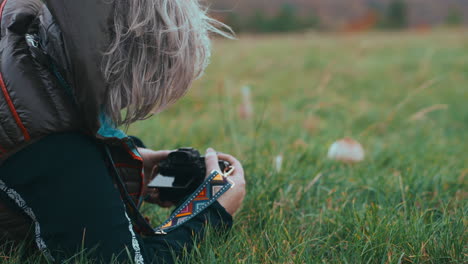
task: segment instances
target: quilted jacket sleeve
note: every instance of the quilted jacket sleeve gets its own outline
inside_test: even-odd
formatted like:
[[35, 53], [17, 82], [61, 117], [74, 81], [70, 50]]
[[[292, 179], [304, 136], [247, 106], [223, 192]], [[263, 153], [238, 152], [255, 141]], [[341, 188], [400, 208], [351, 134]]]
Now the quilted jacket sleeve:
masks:
[[37, 34], [39, 25], [38, 18], [42, 11], [43, 4], [36, 0], [5, 0], [0, 2], [0, 18], [1, 26], [0, 51], [0, 162], [34, 140], [53, 132], [60, 132], [75, 129], [76, 113], [70, 99], [47, 64], [41, 63], [34, 58], [31, 45], [27, 38], [26, 34]]

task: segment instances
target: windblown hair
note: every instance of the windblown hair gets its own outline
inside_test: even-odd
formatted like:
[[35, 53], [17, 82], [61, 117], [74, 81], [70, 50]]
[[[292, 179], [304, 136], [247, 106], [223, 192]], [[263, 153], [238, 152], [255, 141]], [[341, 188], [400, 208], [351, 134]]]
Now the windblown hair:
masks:
[[[113, 19], [113, 35], [111, 44], [104, 56], [103, 63], [103, 70], [104, 76], [109, 86], [105, 112], [113, 121], [117, 125], [128, 125], [133, 122], [144, 119], [152, 114], [160, 111], [184, 95], [194, 80], [201, 76], [209, 62], [211, 47], [209, 33], [213, 32], [230, 38], [230, 34], [223, 31], [219, 28], [230, 29], [223, 24], [207, 16], [207, 11], [200, 6], [198, 0], [113, 0], [115, 7], [115, 11]], [[125, 117], [121, 112], [125, 109]]]

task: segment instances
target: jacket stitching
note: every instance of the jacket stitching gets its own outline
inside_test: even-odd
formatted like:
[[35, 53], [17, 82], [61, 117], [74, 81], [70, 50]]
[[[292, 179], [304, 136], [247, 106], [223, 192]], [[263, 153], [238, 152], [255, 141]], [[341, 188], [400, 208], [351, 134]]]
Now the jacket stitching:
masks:
[[[0, 87], [6, 100], [10, 110], [15, 120], [15, 121], [22, 132], [24, 137], [24, 141], [29, 141], [31, 138], [18, 113], [12, 101], [6, 86], [1, 72], [0, 73]], [[3, 18], [3, 14], [4, 8], [8, 0], [5, 0], [0, 7], [0, 24]]]

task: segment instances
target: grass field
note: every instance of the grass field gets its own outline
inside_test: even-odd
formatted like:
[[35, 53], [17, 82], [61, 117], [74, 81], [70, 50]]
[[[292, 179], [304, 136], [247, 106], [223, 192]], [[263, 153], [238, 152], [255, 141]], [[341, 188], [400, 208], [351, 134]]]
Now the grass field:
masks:
[[[245, 165], [248, 193], [243, 208], [236, 217], [234, 229], [226, 241], [210, 235], [190, 257], [193, 262], [201, 263], [468, 263], [468, 35], [462, 31], [437, 31], [430, 33], [372, 33], [361, 35], [318, 35], [240, 36], [238, 41], [215, 40], [212, 63], [206, 74], [181, 101], [156, 117], [133, 126], [129, 132], [142, 137], [151, 148], [158, 149], [172, 149], [183, 146], [192, 146], [202, 150], [210, 146], [238, 157]], [[367, 152], [365, 161], [355, 165], [342, 164], [327, 159], [327, 149], [333, 141], [346, 136], [352, 137], [361, 142]], [[251, 86], [254, 115], [251, 119], [241, 119], [237, 112], [242, 99], [241, 88], [246, 85]], [[279, 155], [285, 157], [281, 171], [275, 170], [274, 159]], [[154, 222], [162, 221], [167, 211], [157, 212]]]
[[[150, 146], [157, 149], [171, 149], [182, 146], [192, 146], [203, 150], [210, 146], [239, 157], [245, 166], [248, 192], [243, 209], [237, 216], [234, 230], [227, 242], [206, 241], [195, 255], [200, 263], [357, 263], [468, 263], [468, 37], [464, 31], [444, 31], [427, 34], [399, 33], [390, 34], [378, 33], [362, 35], [301, 35], [256, 37], [242, 36], [236, 41], [216, 40], [213, 59], [206, 75], [195, 86], [184, 99], [157, 117], [134, 126], [130, 131], [143, 137]], [[326, 159], [327, 150], [332, 142], [345, 136], [353, 137], [362, 143], [367, 153], [366, 161], [355, 165], [344, 165]], [[245, 120], [238, 117], [238, 108], [242, 101], [241, 88], [245, 85], [251, 86], [255, 113], [253, 119]], [[276, 171], [273, 161], [277, 155], [283, 155], [284, 163], [281, 172]]]

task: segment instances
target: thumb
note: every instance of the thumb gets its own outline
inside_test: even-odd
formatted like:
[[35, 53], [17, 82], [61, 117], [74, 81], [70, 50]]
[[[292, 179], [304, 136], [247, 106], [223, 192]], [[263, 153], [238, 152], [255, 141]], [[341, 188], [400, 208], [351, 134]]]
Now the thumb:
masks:
[[205, 159], [206, 171], [207, 175], [206, 176], [210, 174], [212, 170], [216, 170], [220, 171], [219, 165], [218, 162], [218, 158], [217, 154], [214, 149], [210, 148], [208, 148], [205, 155]]

